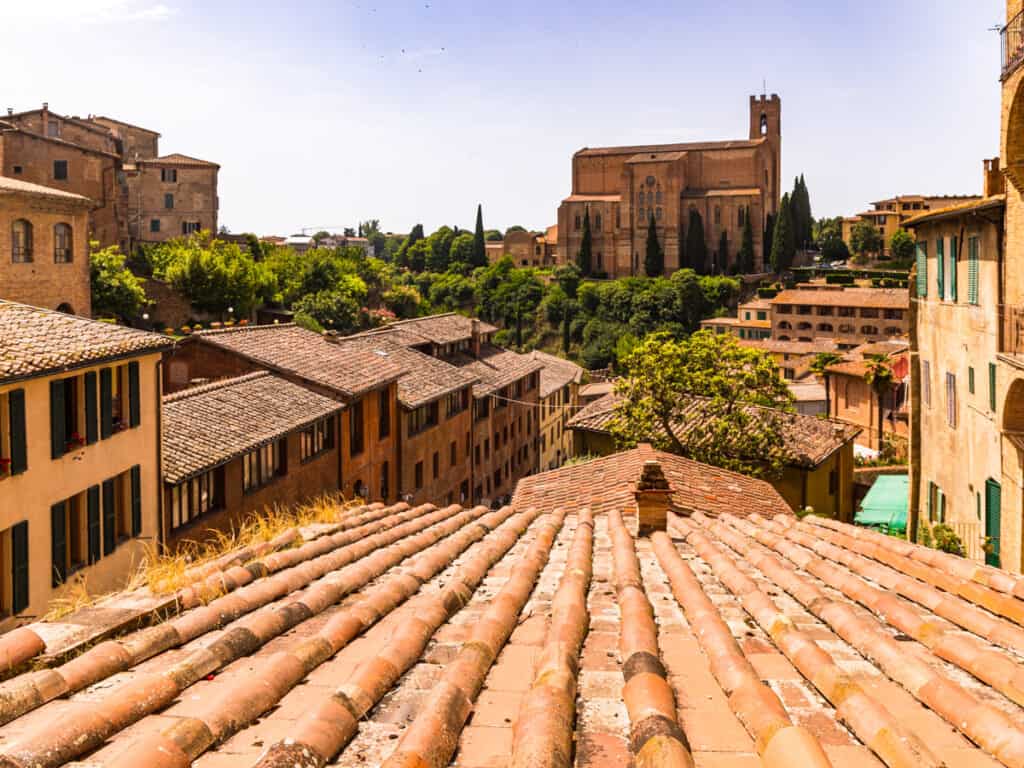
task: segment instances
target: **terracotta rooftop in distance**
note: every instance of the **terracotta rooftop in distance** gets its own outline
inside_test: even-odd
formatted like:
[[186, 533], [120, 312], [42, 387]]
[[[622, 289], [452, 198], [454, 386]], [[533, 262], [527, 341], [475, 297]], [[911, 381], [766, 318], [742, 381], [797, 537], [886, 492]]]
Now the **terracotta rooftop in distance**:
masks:
[[534, 372], [542, 370], [544, 364], [530, 356], [490, 345], [485, 343], [481, 348], [479, 359], [460, 353], [452, 361], [479, 378], [479, 382], [474, 385], [473, 392], [476, 397], [495, 394], [500, 389]]
[[542, 363], [544, 367], [540, 370], [540, 398], [546, 398], [559, 389], [572, 383], [580, 384], [583, 374], [583, 369], [578, 365], [566, 359], [541, 351], [532, 351], [529, 356], [534, 360]]
[[47, 186], [31, 183], [5, 176], [0, 176], [0, 195], [11, 194], [17, 194], [57, 199], [86, 207], [92, 205], [92, 200], [84, 196]]
[[801, 355], [810, 355], [825, 352], [837, 352], [839, 347], [837, 342], [825, 339], [819, 339], [812, 342], [789, 341], [770, 339], [753, 340], [745, 339], [738, 342], [741, 346], [758, 349], [771, 353]]
[[0, 383], [70, 370], [102, 361], [157, 351], [173, 346], [173, 341], [156, 334], [0, 299]]
[[162, 448], [164, 482], [177, 483], [227, 462], [282, 436], [341, 410], [343, 404], [267, 372], [258, 372], [181, 391], [164, 397], [162, 412]]
[[[436, 344], [445, 344], [468, 340], [471, 338], [474, 319], [455, 313], [446, 313], [419, 318], [397, 321], [389, 324], [386, 328], [390, 329], [395, 328], [412, 332]], [[494, 333], [498, 330], [494, 325], [478, 320], [479, 333], [484, 334]]]
[[196, 332], [191, 343], [206, 343], [232, 351], [258, 364], [283, 373], [292, 374], [333, 390], [345, 397], [355, 397], [383, 386], [398, 379], [404, 372], [404, 365], [384, 351], [377, 351], [353, 344], [343, 344], [344, 339], [324, 336], [292, 324], [278, 324]]
[[150, 164], [186, 166], [220, 168], [218, 164], [178, 153], [173, 153], [168, 155], [155, 158], [145, 159], [142, 161]]
[[[108, 639], [54, 659], [42, 639], [43, 621], [0, 637], [0, 656], [8, 677], [0, 685], [0, 765], [16, 768], [182, 768], [405, 767], [411, 766], [599, 768], [630, 765], [711, 768], [995, 768], [1024, 762], [1020, 653], [1024, 652], [1024, 578], [831, 520], [762, 514], [758, 496], [741, 487], [715, 516], [700, 512], [703, 500], [670, 517], [669, 531], [635, 538], [634, 487], [653, 451], [640, 450], [532, 477], [534, 495], [501, 510], [370, 505], [349, 511], [319, 532], [235, 554], [203, 570], [147, 628], [110, 628]], [[733, 480], [698, 467], [679, 470], [673, 457], [657, 457], [675, 494], [685, 485], [728, 486]]]
[[677, 143], [653, 145], [641, 145], [606, 147], [585, 148], [578, 151], [575, 156], [636, 155], [640, 154], [661, 153], [713, 150], [727, 150], [749, 149], [761, 145], [766, 139], [760, 138], [749, 140], [733, 140], [702, 142]]
[[782, 291], [772, 300], [776, 308], [781, 304], [793, 305], [836, 306], [903, 309], [909, 309], [909, 292], [905, 289], [846, 288], [842, 290], [820, 289], [790, 289]]
[[[838, 421], [795, 413], [779, 413], [784, 438], [790, 464], [805, 467], [816, 467], [841, 447], [856, 437], [860, 429]], [[567, 423], [568, 428], [606, 434], [610, 433], [610, 425], [615, 416], [615, 409], [622, 400], [620, 395], [612, 393], [591, 403], [572, 416]], [[681, 436], [691, 433], [700, 435], [703, 423], [702, 410], [706, 402], [704, 398], [694, 397], [684, 412], [685, 426], [675, 431]], [[756, 406], [746, 406], [756, 416], [770, 410]]]

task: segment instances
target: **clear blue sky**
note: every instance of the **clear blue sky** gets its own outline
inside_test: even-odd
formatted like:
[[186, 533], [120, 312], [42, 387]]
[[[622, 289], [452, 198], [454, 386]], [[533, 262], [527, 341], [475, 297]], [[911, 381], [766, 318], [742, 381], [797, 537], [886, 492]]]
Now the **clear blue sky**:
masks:
[[542, 227], [555, 222], [558, 201], [570, 191], [570, 154], [582, 146], [746, 137], [748, 96], [761, 90], [762, 79], [783, 98], [783, 175], [806, 174], [815, 215], [850, 214], [870, 201], [897, 193], [980, 192], [982, 158], [998, 154], [999, 38], [987, 29], [1005, 17], [1003, 0], [776, 0], [772, 2], [697, 0], [555, 2], [486, 0], [351, 1], [33, 0], [0, 3], [0, 29], [4, 29], [1, 107], [33, 108], [45, 100], [58, 112], [107, 114], [161, 131], [162, 152], [182, 152], [220, 163], [221, 222], [234, 231], [287, 234], [305, 226], [344, 225], [375, 216], [387, 230], [405, 231], [414, 223], [472, 226], [476, 203], [482, 201], [487, 227]]

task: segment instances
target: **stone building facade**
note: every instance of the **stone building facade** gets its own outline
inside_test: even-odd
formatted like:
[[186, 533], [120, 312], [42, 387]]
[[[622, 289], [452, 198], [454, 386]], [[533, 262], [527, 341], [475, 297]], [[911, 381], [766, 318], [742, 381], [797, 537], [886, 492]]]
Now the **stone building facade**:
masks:
[[[755, 272], [763, 268], [766, 258], [763, 237], [767, 216], [776, 213], [781, 195], [781, 99], [776, 95], [751, 96], [748, 140], [619, 147], [587, 148], [578, 151], [572, 159], [572, 193], [559, 205], [557, 227], [559, 263], [573, 262], [580, 248], [585, 215], [589, 212], [594, 272], [619, 277], [643, 274], [649, 218], [654, 216], [667, 274], [688, 264], [683, 251], [691, 210], [701, 214], [709, 263], [691, 266], [704, 270], [729, 271], [734, 265], [741, 243], [745, 219], [750, 219], [754, 243]], [[727, 254], [717, 254], [723, 231], [729, 243]]]
[[871, 222], [882, 236], [882, 255], [888, 255], [890, 251], [890, 239], [910, 218], [925, 214], [929, 211], [943, 209], [950, 206], [979, 201], [979, 196], [963, 195], [924, 196], [920, 195], [900, 195], [895, 197], [873, 202], [870, 209], [850, 217], [843, 218], [841, 231], [844, 242], [850, 244], [853, 227], [858, 223], [865, 220]]
[[906, 337], [909, 329], [909, 296], [905, 290], [895, 289], [849, 288], [823, 286], [816, 288], [799, 288], [781, 291], [771, 302], [771, 338], [778, 341], [812, 342], [823, 339], [835, 341], [840, 350], [849, 350], [866, 343]]
[[91, 298], [88, 250], [89, 214], [93, 204], [88, 198], [53, 188], [26, 182], [0, 175], [0, 298], [46, 308], [87, 316], [91, 314]]
[[219, 200], [217, 190], [219, 168], [217, 164], [179, 154], [147, 159], [141, 159], [125, 164], [128, 193], [128, 214], [130, 235], [134, 243], [160, 242], [204, 231], [217, 233]]

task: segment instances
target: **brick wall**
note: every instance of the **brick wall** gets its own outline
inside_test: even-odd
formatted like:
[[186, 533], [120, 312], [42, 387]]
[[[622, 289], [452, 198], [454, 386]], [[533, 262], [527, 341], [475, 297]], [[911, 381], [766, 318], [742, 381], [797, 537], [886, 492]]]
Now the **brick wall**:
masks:
[[[154, 162], [140, 162], [136, 171], [128, 173], [128, 196], [132, 234], [135, 239], [142, 242], [162, 242], [186, 234], [183, 230], [184, 223], [198, 223], [200, 230], [217, 231], [218, 198], [217, 193], [218, 168], [214, 165], [164, 165]], [[175, 171], [176, 181], [166, 180], [161, 171]], [[173, 207], [167, 208], [165, 195], [172, 195]], [[153, 221], [159, 222], [159, 231], [152, 232]]]
[[[439, 504], [448, 502], [449, 497], [453, 503], [460, 503], [463, 482], [467, 490], [466, 504], [472, 491], [472, 441], [471, 432], [472, 409], [468, 408], [450, 418], [446, 415], [444, 398], [439, 403], [439, 422], [436, 426], [409, 437], [409, 412], [403, 409], [401, 424], [402, 433], [401, 448], [401, 486], [400, 497], [404, 499], [408, 495], [412, 497], [410, 503], [414, 505], [428, 502]], [[422, 462], [422, 486], [416, 487], [416, 464]], [[438, 478], [433, 475], [433, 460], [436, 452], [438, 460]], [[451, 460], [453, 442], [455, 446], [455, 463]]]

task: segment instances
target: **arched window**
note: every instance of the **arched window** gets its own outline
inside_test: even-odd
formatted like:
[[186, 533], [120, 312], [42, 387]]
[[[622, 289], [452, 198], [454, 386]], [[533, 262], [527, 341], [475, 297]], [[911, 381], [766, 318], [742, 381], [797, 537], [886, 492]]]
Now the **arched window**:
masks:
[[57, 311], [66, 314], [74, 314], [74, 311], [70, 304], [65, 302], [60, 304], [57, 308]]
[[647, 201], [646, 201], [648, 206], [653, 205], [654, 200], [653, 199], [653, 194], [650, 190], [647, 193]]
[[743, 206], [739, 206], [738, 209], [737, 222], [739, 227], [743, 227], [744, 223], [745, 213], [745, 209]]
[[33, 228], [31, 223], [24, 219], [18, 219], [13, 222], [12, 227], [12, 261], [16, 263], [28, 263], [33, 261]]
[[645, 223], [645, 210], [642, 206], [638, 211], [638, 223]]
[[878, 331], [877, 327], [870, 325], [866, 325], [861, 327], [861, 333], [865, 335], [877, 335]]
[[781, 321], [778, 325], [779, 330], [792, 330], [792, 327], [789, 321]]
[[663, 215], [663, 209], [659, 207], [656, 210], [656, 218], [657, 220], [661, 220]]
[[797, 330], [812, 330], [813, 327], [811, 323], [805, 322], [800, 322], [797, 326]]
[[71, 263], [73, 260], [73, 239], [71, 226], [65, 223], [59, 223], [54, 226], [54, 263]]
[[760, 120], [760, 132], [762, 136], [767, 135], [768, 131], [768, 119], [766, 113], [762, 113]]
[[851, 334], [855, 332], [854, 326], [850, 324], [841, 324], [839, 327], [839, 332], [845, 334]]
[[829, 333], [833, 332], [833, 326], [828, 323], [819, 323], [817, 330], [820, 332], [825, 332]]
[[660, 205], [661, 203], [662, 205], [662, 193], [660, 189], [656, 191], [656, 204]]
[[641, 190], [638, 194], [638, 205], [642, 206], [644, 203], [644, 194]]

